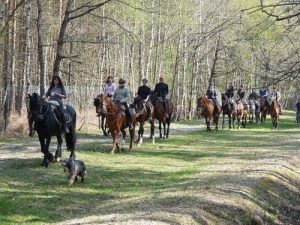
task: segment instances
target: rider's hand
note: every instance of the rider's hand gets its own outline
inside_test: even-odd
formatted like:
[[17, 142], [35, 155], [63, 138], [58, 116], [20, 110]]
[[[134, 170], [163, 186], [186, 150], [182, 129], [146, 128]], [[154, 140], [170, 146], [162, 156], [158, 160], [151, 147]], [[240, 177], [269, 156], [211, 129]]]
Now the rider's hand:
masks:
[[51, 95], [52, 96], [56, 96], [58, 94], [56, 92], [52, 92]]

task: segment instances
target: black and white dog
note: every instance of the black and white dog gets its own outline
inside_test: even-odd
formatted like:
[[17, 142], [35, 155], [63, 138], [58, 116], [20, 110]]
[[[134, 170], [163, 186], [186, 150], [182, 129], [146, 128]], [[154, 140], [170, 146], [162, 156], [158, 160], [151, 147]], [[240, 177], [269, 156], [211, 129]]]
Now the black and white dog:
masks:
[[86, 172], [86, 168], [84, 162], [79, 160], [75, 160], [71, 158], [67, 159], [66, 159], [61, 162], [62, 166], [63, 166], [64, 172], [68, 172], [69, 173], [68, 177], [69, 181], [69, 184], [72, 185], [73, 183], [78, 181], [78, 177], [76, 176], [80, 176], [81, 178], [81, 182], [84, 182], [84, 177]]

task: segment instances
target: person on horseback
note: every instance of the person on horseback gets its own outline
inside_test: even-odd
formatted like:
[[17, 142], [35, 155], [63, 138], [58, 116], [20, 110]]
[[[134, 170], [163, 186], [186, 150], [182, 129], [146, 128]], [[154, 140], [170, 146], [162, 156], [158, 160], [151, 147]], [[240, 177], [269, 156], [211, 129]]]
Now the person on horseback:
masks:
[[240, 101], [244, 104], [245, 90], [243, 84], [241, 84], [240, 87], [237, 92], [238, 100], [242, 100]]
[[271, 94], [271, 98], [276, 100], [279, 106], [279, 114], [282, 115], [282, 107], [280, 102], [279, 102], [281, 98], [281, 95], [279, 91], [276, 87], [277, 86], [273, 86], [273, 90]]
[[213, 82], [211, 82], [210, 81], [209, 86], [206, 92], [206, 96], [211, 100], [212, 100], [212, 101], [214, 105], [214, 109], [217, 111], [218, 111], [219, 105], [217, 100], [217, 96], [214, 86]]
[[249, 94], [248, 99], [249, 100], [257, 101], [258, 97], [257, 92], [256, 94], [255, 88], [252, 88], [252, 92]]
[[233, 107], [234, 107], [234, 103], [235, 104], [233, 100], [234, 94], [235, 89], [234, 88], [232, 82], [230, 82], [228, 86], [228, 88], [225, 93], [225, 94], [229, 100], [230, 105]]
[[141, 85], [138, 89], [137, 95], [144, 101], [147, 102], [151, 93], [151, 91], [150, 87], [147, 86], [148, 81], [145, 77], [143, 80], [142, 78], [142, 87]]
[[63, 99], [66, 99], [66, 94], [65, 89], [60, 77], [58, 75], [54, 75], [56, 76], [53, 76], [50, 86], [47, 91], [43, 97], [44, 99], [48, 98], [48, 100], [52, 101], [56, 101], [59, 105], [57, 108], [58, 113], [59, 115], [59, 119], [62, 125], [62, 128], [65, 133], [69, 133], [69, 130], [66, 124], [65, 116], [64, 112]]
[[133, 129], [134, 128], [132, 124], [132, 118], [130, 113], [128, 104], [129, 98], [129, 91], [125, 86], [126, 81], [122, 78], [120, 78], [118, 84], [119, 82], [119, 87], [117, 88], [116, 89], [113, 96], [113, 100], [114, 102], [122, 104], [125, 108], [126, 120], [127, 118], [129, 129]]
[[113, 96], [116, 89], [116, 85], [113, 81], [113, 80], [112, 76], [108, 76], [107, 80], [103, 88], [103, 95], [111, 98]]
[[164, 78], [161, 74], [159, 79], [160, 79], [159, 83], [156, 84], [154, 90], [154, 94], [155, 92], [156, 97], [161, 97], [163, 102], [163, 105], [166, 113], [165, 114], [165, 118], [168, 118], [169, 116], [167, 112], [168, 107], [167, 105], [167, 103], [168, 105], [166, 97], [168, 94], [168, 85], [164, 82]]
[[268, 108], [268, 111], [270, 111], [270, 105], [268, 97], [269, 95], [268, 90], [265, 84], [264, 86], [262, 86], [259, 92], [259, 95], [264, 99], [266, 103], [266, 107]]
[[257, 110], [258, 108], [258, 104], [257, 99], [258, 101], [258, 96], [255, 90], [255, 88], [252, 88], [252, 92], [249, 94], [248, 99], [250, 102], [252, 100], [253, 101], [255, 105], [255, 109]]

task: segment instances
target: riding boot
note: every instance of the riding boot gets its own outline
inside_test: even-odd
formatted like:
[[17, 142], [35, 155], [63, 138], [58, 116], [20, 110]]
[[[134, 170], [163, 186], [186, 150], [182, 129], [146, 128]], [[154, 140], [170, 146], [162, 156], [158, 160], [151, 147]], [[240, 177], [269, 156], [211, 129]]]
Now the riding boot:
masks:
[[65, 134], [69, 133], [69, 130], [66, 124], [65, 115], [63, 114], [61, 114], [61, 119], [60, 117], [62, 125], [62, 130], [63, 128], [64, 133], [67, 133]]
[[128, 126], [130, 130], [133, 129], [134, 129], [132, 122], [132, 120], [131, 116], [127, 116]]

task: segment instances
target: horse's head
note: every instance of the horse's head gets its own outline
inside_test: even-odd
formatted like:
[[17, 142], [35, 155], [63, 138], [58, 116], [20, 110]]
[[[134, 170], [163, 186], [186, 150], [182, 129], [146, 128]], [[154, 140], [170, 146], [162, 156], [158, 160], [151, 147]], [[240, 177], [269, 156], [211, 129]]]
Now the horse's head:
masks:
[[205, 97], [198, 97], [197, 100], [197, 108], [203, 108], [206, 104], [207, 106], [207, 101], [210, 101]]
[[228, 101], [228, 97], [225, 93], [221, 93], [221, 96], [222, 102], [227, 102]]
[[150, 102], [154, 105], [155, 105], [158, 99], [156, 93], [153, 91], [151, 91], [150, 96]]
[[133, 102], [132, 106], [135, 110], [137, 113], [137, 114], [141, 114], [142, 112], [145, 108], [145, 103], [142, 99], [142, 98], [138, 96], [134, 98], [134, 102]]
[[45, 101], [39, 94], [35, 93], [31, 94], [33, 95], [28, 94], [29, 108], [29, 110], [32, 116], [33, 120], [38, 121], [40, 121], [44, 119], [43, 108], [44, 104], [45, 106]]
[[95, 98], [94, 99], [94, 105], [96, 108], [96, 112], [98, 115], [102, 114], [102, 110], [103, 100], [102, 101], [103, 97], [103, 94], [102, 93]]

